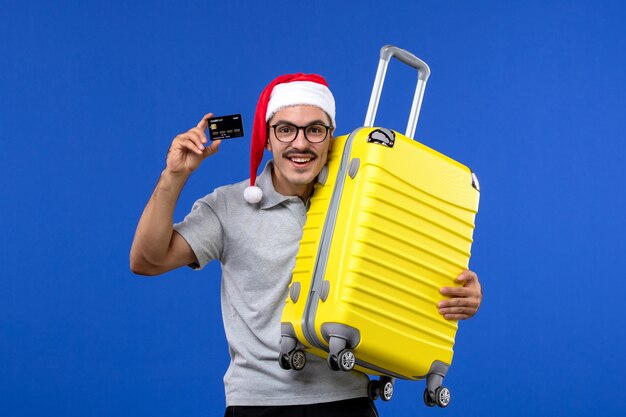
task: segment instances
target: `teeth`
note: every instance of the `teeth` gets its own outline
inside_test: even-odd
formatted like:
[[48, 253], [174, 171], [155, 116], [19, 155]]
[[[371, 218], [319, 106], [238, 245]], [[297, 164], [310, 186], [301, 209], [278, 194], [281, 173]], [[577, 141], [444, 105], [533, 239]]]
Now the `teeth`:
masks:
[[290, 158], [291, 161], [298, 163], [305, 163], [310, 161], [312, 159], [308, 158]]

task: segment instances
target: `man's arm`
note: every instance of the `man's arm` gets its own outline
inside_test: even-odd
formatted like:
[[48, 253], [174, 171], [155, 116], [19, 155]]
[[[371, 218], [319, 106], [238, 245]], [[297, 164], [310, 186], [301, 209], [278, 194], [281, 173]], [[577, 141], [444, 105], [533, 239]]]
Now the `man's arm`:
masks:
[[208, 119], [212, 117], [212, 113], [205, 115], [195, 128], [177, 136], [173, 141], [167, 154], [166, 167], [162, 173], [153, 193], [144, 210], [139, 222], [130, 252], [130, 267], [132, 272], [143, 275], [157, 275], [197, 261], [194, 252], [185, 240], [173, 230], [173, 215], [176, 203], [185, 183], [191, 174], [205, 158], [217, 152], [221, 141], [215, 141], [209, 146], [205, 147], [207, 140], [205, 133], [208, 123]]
[[482, 302], [482, 289], [477, 274], [469, 270], [465, 270], [457, 279], [457, 281], [463, 283], [463, 287], [445, 287], [441, 289], [441, 294], [451, 297], [438, 303], [439, 313], [449, 320], [462, 320], [470, 318], [476, 314]]

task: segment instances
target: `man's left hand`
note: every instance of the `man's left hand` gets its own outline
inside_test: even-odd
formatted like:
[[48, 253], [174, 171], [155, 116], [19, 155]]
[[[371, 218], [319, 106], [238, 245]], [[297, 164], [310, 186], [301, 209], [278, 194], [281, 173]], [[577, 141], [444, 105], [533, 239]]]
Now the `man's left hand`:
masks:
[[482, 289], [477, 274], [467, 269], [456, 278], [458, 282], [463, 283], [463, 287], [444, 287], [439, 291], [444, 295], [451, 297], [438, 303], [439, 313], [449, 320], [465, 320], [475, 315], [481, 305], [482, 299]]

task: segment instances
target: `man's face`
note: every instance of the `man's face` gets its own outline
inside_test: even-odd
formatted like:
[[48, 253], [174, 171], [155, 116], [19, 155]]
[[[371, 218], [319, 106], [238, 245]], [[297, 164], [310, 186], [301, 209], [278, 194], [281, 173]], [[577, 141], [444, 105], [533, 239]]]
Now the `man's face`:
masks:
[[[307, 140], [302, 129], [298, 130], [296, 138], [290, 143], [279, 142], [276, 137], [273, 129], [269, 127], [267, 149], [273, 153], [274, 167], [273, 179], [275, 190], [284, 195], [296, 195], [306, 200], [312, 191], [315, 179], [326, 163], [331, 141], [332, 130], [329, 131], [325, 141], [318, 143], [312, 143]], [[299, 106], [288, 107], [276, 113], [268, 122], [268, 126], [283, 123], [289, 123], [296, 126], [307, 126], [313, 124], [331, 125], [329, 118], [323, 110], [314, 106], [303, 105]]]

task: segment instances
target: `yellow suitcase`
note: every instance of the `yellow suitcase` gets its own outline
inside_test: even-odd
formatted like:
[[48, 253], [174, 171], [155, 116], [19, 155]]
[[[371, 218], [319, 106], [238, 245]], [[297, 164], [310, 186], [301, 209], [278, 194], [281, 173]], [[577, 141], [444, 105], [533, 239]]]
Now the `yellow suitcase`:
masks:
[[448, 406], [451, 392], [441, 384], [452, 361], [457, 323], [443, 318], [437, 308], [440, 287], [458, 285], [454, 279], [468, 267], [475, 217], [480, 199], [477, 178], [467, 167], [412, 139], [429, 71], [428, 66], [407, 51], [391, 46], [381, 48], [381, 57], [365, 125], [372, 126], [387, 66], [392, 56], [416, 68], [420, 74], [406, 135], [384, 128], [362, 127], [348, 135], [335, 138], [328, 161], [313, 194], [282, 318], [280, 366], [286, 369], [300, 370], [307, 364], [305, 351], [326, 358], [331, 369], [346, 371], [354, 369], [381, 377], [370, 382], [370, 397], [388, 400], [392, 397], [394, 379], [427, 380], [424, 398], [427, 405]]

